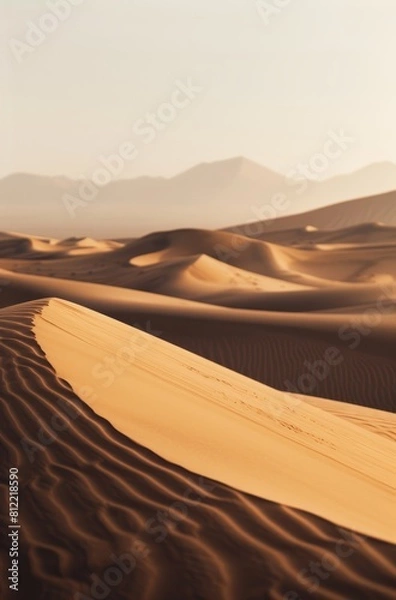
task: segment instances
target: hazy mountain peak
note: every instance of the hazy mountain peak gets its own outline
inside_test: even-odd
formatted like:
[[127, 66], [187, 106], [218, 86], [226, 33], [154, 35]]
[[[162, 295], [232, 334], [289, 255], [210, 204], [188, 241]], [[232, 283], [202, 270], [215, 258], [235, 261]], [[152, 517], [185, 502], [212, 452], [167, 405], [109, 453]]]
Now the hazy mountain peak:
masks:
[[262, 179], [267, 178], [279, 180], [281, 175], [262, 165], [250, 159], [248, 159], [242, 156], [223, 161], [223, 164], [236, 174], [239, 175], [251, 178], [258, 178]]
[[202, 179], [207, 179], [212, 181], [225, 182], [234, 180], [237, 177], [266, 181], [276, 180], [277, 182], [281, 180], [281, 175], [253, 161], [242, 156], [239, 156], [223, 160], [211, 162], [203, 162], [183, 172], [173, 179], [178, 181], [196, 179], [202, 181]]

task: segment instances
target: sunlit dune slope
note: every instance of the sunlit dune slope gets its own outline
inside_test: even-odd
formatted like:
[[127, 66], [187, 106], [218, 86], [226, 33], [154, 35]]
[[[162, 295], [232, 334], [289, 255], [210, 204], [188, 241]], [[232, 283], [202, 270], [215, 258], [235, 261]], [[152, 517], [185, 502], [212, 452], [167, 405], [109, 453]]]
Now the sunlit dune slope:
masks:
[[[388, 469], [395, 457], [396, 444], [301, 401], [297, 408], [293, 399], [144, 333], [139, 333], [139, 346], [134, 338], [136, 333], [127, 326], [81, 307], [59, 300], [51, 300], [35, 318], [35, 332], [39, 344], [60, 376], [71, 384], [76, 393], [87, 386], [94, 391], [87, 401], [98, 414], [110, 421], [115, 428], [169, 461], [246, 492], [307, 511], [363, 533], [392, 542], [396, 542], [396, 529], [389, 525], [395, 520], [394, 498], [396, 479]], [[105, 357], [123, 361], [124, 366], [116, 376], [106, 366]]]

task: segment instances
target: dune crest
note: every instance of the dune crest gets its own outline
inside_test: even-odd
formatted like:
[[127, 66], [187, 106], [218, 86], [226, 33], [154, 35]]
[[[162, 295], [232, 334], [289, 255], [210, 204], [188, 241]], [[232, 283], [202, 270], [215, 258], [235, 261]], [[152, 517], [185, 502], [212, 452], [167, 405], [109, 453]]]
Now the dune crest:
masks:
[[370, 431], [383, 436], [393, 441], [396, 441], [396, 414], [376, 409], [354, 405], [348, 403], [309, 396], [301, 396], [295, 395], [305, 402], [324, 410], [328, 411], [337, 416], [345, 419]]
[[[396, 542], [395, 514], [394, 497], [396, 478], [390, 473], [389, 466], [395, 458], [395, 443], [303, 402], [297, 404], [291, 397], [243, 377], [176, 347], [84, 308], [53, 298], [35, 318], [34, 330], [39, 344], [59, 375], [71, 385], [75, 392], [88, 387], [94, 392], [86, 401], [96, 413], [108, 420], [117, 430], [171, 462], [246, 492], [307, 511], [354, 530], [390, 542]], [[116, 375], [105, 368], [106, 358], [123, 360], [124, 368]], [[227, 436], [219, 436], [219, 431], [227, 431]]]

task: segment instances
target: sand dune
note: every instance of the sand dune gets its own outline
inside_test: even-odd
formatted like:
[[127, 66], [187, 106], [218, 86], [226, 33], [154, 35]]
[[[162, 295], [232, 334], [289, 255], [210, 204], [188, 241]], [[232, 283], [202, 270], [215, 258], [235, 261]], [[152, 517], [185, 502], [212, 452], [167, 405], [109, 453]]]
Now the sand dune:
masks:
[[[102, 579], [119, 558], [136, 561], [129, 573], [122, 577], [110, 596], [117, 599], [137, 597], [143, 600], [185, 600], [189, 598], [215, 598], [221, 600], [248, 600], [267, 597], [272, 599], [317, 597], [326, 600], [350, 598], [387, 600], [393, 598], [394, 580], [393, 547], [386, 543], [338, 528], [331, 522], [301, 511], [245, 494], [223, 484], [197, 476], [149, 451], [119, 432], [90, 408], [90, 390], [80, 390], [82, 402], [48, 362], [32, 334], [33, 321], [47, 332], [55, 327], [57, 336], [64, 323], [53, 323], [55, 314], [70, 314], [74, 320], [83, 313], [83, 332], [87, 326], [84, 318], [89, 315], [119, 332], [124, 327], [77, 307], [56, 301], [17, 306], [0, 311], [2, 358], [2, 375], [8, 378], [1, 405], [7, 451], [18, 464], [24, 489], [22, 561], [25, 575], [20, 594], [22, 598], [68, 598], [71, 591], [92, 596], [91, 576]], [[386, 452], [395, 445], [386, 439], [373, 449], [371, 441], [379, 435], [367, 432], [362, 438], [362, 453], [371, 460], [354, 475], [357, 479], [384, 458], [378, 448]], [[342, 442], [336, 434], [342, 419], [323, 417], [323, 411], [306, 407], [300, 425], [313, 426], [324, 419], [335, 426], [332, 432], [323, 432], [326, 437]], [[311, 453], [323, 440], [305, 440], [305, 433], [284, 429], [286, 444], [300, 435], [305, 441], [298, 454]], [[207, 400], [199, 394], [199, 388], [181, 389], [178, 379], [174, 384], [181, 394], [191, 391], [197, 395], [195, 404], [203, 410], [213, 402], [210, 391]], [[314, 577], [309, 568], [312, 561], [322, 562], [322, 578]], [[163, 384], [157, 369], [151, 383], [158, 382], [157, 402], [161, 403]], [[376, 526], [382, 520], [377, 506], [367, 518]], [[366, 488], [378, 485], [376, 477], [360, 481]], [[137, 391], [132, 384], [127, 396], [139, 403]], [[330, 448], [316, 459], [325, 463], [334, 449]], [[262, 419], [255, 413], [244, 426], [252, 426]], [[19, 442], [22, 438], [33, 457], [33, 465]], [[219, 410], [226, 411], [229, 386]], [[234, 422], [244, 421], [240, 413], [231, 411]], [[77, 343], [92, 348], [91, 337]], [[162, 438], [169, 438], [170, 433], [161, 424]], [[238, 377], [224, 370], [221, 379]], [[197, 360], [191, 354], [181, 353], [193, 364]], [[380, 485], [379, 498], [384, 498], [386, 486]], [[203, 384], [202, 376], [196, 373], [192, 379]], [[292, 411], [283, 417], [288, 421], [296, 417]], [[349, 466], [345, 465], [344, 478], [351, 475]], [[348, 431], [360, 431], [361, 427], [350, 425]], [[353, 460], [354, 453], [346, 452], [346, 460]], [[226, 382], [217, 382], [215, 389], [220, 390]], [[56, 349], [56, 337], [52, 337], [51, 345]], [[275, 393], [261, 386], [266, 395]], [[314, 489], [318, 487], [314, 479], [309, 477]], [[342, 498], [342, 506], [348, 505], [348, 498]], [[74, 363], [83, 358], [75, 353]], [[250, 381], [243, 379], [243, 385], [250, 387]], [[267, 477], [261, 468], [259, 479]], [[274, 467], [265, 460], [265, 469]], [[149, 419], [158, 418], [155, 414], [147, 414]]]
[[[366, 249], [370, 246], [378, 247], [387, 244], [394, 244], [396, 237], [396, 227], [387, 226], [380, 223], [366, 223], [344, 228], [332, 230], [324, 229], [319, 229], [313, 226], [308, 226], [290, 229], [271, 231], [264, 231], [258, 237], [263, 240], [277, 244], [289, 246], [294, 246], [302, 248], [311, 248], [317, 245], [330, 244], [344, 244], [344, 247], [349, 248], [354, 244], [364, 244]], [[248, 230], [244, 235], [249, 235]]]
[[0, 233], [0, 257], [9, 258], [11, 255], [14, 259], [18, 257], [22, 260], [43, 260], [59, 258], [96, 253], [107, 252], [123, 246], [122, 244], [115, 241], [99, 241], [88, 238], [72, 238], [60, 241], [54, 238], [47, 238], [36, 236], [27, 236], [17, 233]]
[[254, 237], [258, 239], [263, 235], [263, 240], [269, 232], [281, 231], [298, 228], [305, 228], [307, 225], [326, 230], [336, 230], [363, 224], [376, 223], [396, 227], [395, 197], [396, 193], [392, 191], [388, 193], [350, 200], [321, 208], [288, 216], [281, 216], [269, 220], [265, 220], [255, 223], [249, 223], [234, 227], [229, 227], [228, 230], [244, 235]]
[[125, 256], [130, 257], [130, 264], [140, 267], [152, 267], [176, 258], [197, 256], [203, 254], [229, 265], [255, 273], [288, 281], [298, 281], [319, 287], [329, 285], [328, 280], [333, 283], [340, 281], [358, 281], [364, 277], [370, 279], [370, 264], [374, 263], [377, 271], [384, 263], [395, 274], [394, 243], [367, 248], [361, 245], [356, 246], [337, 244], [324, 245], [323, 249], [319, 246], [307, 249], [290, 248], [272, 243], [252, 239], [236, 234], [225, 232], [212, 232], [204, 230], [179, 230], [168, 232], [163, 232], [146, 236], [127, 245], [117, 253], [117, 257]]
[[[83, 308], [58, 300], [53, 300], [36, 316], [34, 329], [39, 344], [60, 376], [70, 383], [76, 393], [85, 386], [92, 388], [93, 396], [86, 400], [96, 412], [111, 422], [115, 428], [170, 461], [246, 492], [311, 512], [343, 526], [390, 541], [396, 541], [396, 532], [388, 527], [394, 515], [392, 490], [396, 489], [396, 478], [392, 479], [388, 469], [395, 447], [385, 440], [373, 438], [368, 433], [301, 402], [297, 412], [290, 398], [260, 385], [141, 332], [137, 343], [129, 327]], [[102, 363], [105, 355], [116, 357], [131, 365], [116, 377]], [[310, 473], [315, 473], [315, 483], [311, 482], [308, 494], [306, 484]], [[378, 509], [374, 517], [371, 500], [374, 496]], [[217, 435], [218, 430], [229, 432], [225, 440]], [[76, 355], [85, 358], [85, 364], [75, 360]], [[260, 476], [264, 464], [266, 472], [265, 481]], [[360, 509], [356, 515], [356, 504], [360, 496]], [[337, 462], [343, 464], [343, 470], [334, 467]], [[129, 397], [133, 388], [136, 402]]]

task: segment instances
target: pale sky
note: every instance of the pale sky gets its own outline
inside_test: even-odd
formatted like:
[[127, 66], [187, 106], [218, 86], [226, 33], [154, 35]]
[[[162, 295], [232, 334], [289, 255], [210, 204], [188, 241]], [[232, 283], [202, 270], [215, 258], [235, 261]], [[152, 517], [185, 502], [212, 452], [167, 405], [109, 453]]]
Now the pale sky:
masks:
[[[2, 158], [0, 176], [21, 171], [49, 175], [88, 176], [103, 155], [113, 154], [126, 140], [136, 145], [136, 158], [127, 161], [121, 176], [172, 175], [197, 163], [242, 155], [283, 173], [322, 148], [329, 130], [342, 129], [356, 140], [352, 148], [333, 164], [326, 176], [355, 169], [372, 162], [387, 160], [396, 162], [396, 84], [394, 66], [396, 51], [396, 2], [392, 0], [268, 0], [267, 5], [284, 5], [265, 20], [252, 0], [20, 0], [1, 0], [3, 42], [0, 85]], [[133, 131], [133, 124], [155, 112], [174, 95], [178, 84], [190, 81], [202, 90], [182, 108], [173, 109], [175, 114], [150, 141]], [[33, 48], [30, 22], [55, 30], [38, 35], [45, 38]], [[71, 14], [62, 23], [47, 15], [58, 2]]]

